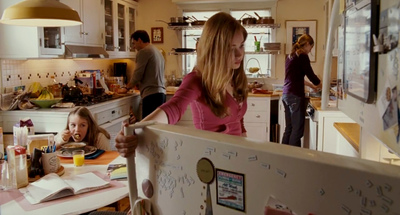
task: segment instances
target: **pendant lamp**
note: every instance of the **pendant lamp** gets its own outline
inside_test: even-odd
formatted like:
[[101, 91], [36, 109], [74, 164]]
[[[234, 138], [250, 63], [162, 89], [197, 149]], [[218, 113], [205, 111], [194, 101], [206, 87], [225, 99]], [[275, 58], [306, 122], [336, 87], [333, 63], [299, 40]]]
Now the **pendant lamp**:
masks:
[[4, 10], [0, 23], [12, 25], [28, 26], [47, 27], [55, 27], [68, 26], [81, 25], [82, 23], [78, 13], [74, 10], [68, 6], [58, 1], [54, 0], [25, 0], [21, 2], [13, 5]]

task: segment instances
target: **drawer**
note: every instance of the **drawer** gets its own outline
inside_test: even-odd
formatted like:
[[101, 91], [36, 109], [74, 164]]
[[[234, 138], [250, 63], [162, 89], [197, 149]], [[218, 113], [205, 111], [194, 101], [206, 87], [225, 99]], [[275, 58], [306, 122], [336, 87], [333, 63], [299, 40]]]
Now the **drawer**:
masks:
[[244, 116], [244, 122], [256, 122], [265, 123], [269, 122], [268, 117], [269, 114], [267, 112], [259, 111], [247, 111], [245, 115]]
[[269, 105], [269, 100], [263, 99], [258, 100], [254, 99], [249, 99], [248, 102], [248, 111], [267, 111], [267, 109]]

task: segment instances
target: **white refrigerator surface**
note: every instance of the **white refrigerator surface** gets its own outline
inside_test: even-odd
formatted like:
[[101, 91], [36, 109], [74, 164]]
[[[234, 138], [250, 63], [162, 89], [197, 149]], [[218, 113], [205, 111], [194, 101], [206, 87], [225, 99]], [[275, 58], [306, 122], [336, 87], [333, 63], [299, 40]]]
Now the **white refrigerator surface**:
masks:
[[139, 197], [151, 200], [155, 215], [224, 214], [236, 215], [243, 214], [264, 214], [265, 206], [278, 207], [287, 207], [295, 214], [299, 215], [384, 214], [394, 215], [400, 213], [400, 167], [376, 162], [273, 143], [266, 143], [254, 142], [245, 138], [171, 125], [156, 124], [135, 131], [139, 136], [139, 144], [136, 155], [136, 171]]

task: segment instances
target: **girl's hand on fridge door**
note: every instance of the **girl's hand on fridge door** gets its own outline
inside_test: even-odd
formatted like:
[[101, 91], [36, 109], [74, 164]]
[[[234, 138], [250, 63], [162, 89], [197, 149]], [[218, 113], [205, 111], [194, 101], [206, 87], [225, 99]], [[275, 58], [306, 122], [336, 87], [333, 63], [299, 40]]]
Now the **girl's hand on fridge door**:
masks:
[[127, 122], [123, 122], [121, 129], [117, 135], [115, 139], [115, 147], [119, 153], [121, 157], [127, 157], [133, 154], [134, 154], [136, 148], [138, 143], [137, 136], [135, 135], [131, 135], [125, 136], [124, 133], [124, 127], [128, 126], [130, 124]]

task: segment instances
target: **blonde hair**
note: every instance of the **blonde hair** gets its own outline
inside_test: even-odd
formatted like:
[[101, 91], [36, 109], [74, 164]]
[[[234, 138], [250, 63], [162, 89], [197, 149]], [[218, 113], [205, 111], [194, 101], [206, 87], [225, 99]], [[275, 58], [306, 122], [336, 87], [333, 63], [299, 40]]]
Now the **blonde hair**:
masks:
[[303, 35], [299, 37], [297, 41], [293, 46], [290, 54], [289, 57], [290, 58], [294, 57], [295, 54], [299, 55], [305, 52], [303, 48], [307, 43], [312, 46], [314, 45], [314, 41], [312, 37], [308, 34], [303, 34]]
[[[109, 133], [104, 129], [98, 126], [97, 122], [94, 119], [92, 115], [89, 110], [85, 107], [77, 107], [69, 113], [67, 123], [66, 129], [70, 130], [69, 129], [69, 119], [71, 115], [76, 115], [84, 119], [88, 122], [88, 129], [86, 135], [82, 141], [86, 142], [89, 145], [95, 145], [96, 142], [97, 144], [98, 133], [102, 133], [109, 139], [111, 138]], [[69, 141], [71, 142], [73, 141], [72, 136]]]
[[222, 12], [220, 12], [208, 19], [204, 26], [203, 31], [198, 43], [197, 52], [197, 63], [196, 68], [199, 72], [201, 77], [205, 96], [205, 101], [215, 115], [222, 118], [228, 115], [229, 113], [228, 107], [224, 104], [226, 96], [226, 90], [232, 83], [233, 87], [233, 97], [239, 102], [243, 102], [247, 97], [247, 78], [245, 74], [242, 62], [238, 69], [231, 69], [231, 59], [233, 58], [231, 48], [232, 44], [232, 40], [236, 32], [243, 32], [244, 42], [247, 37], [247, 32], [241, 24], [229, 14]]

